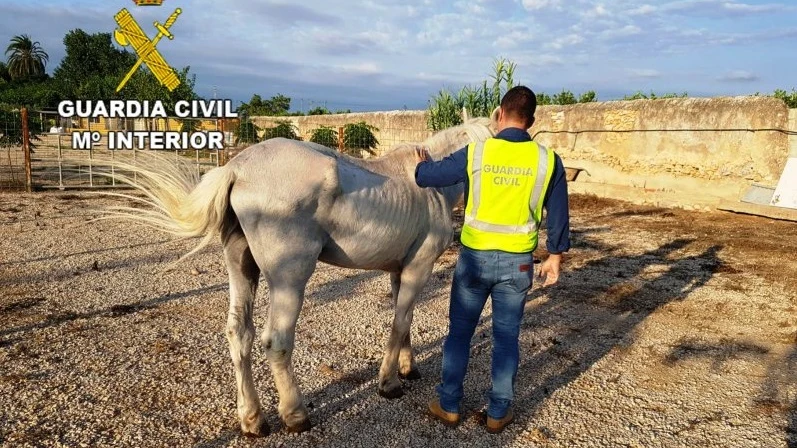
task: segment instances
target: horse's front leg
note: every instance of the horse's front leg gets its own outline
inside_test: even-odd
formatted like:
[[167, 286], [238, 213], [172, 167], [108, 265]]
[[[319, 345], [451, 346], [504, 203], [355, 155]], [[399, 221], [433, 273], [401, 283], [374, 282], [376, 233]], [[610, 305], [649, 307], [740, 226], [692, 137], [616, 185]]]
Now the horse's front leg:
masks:
[[[379, 395], [389, 399], [398, 398], [403, 395], [402, 385], [399, 379], [399, 359], [403, 352], [403, 361], [409, 364], [409, 369], [405, 369], [408, 374], [413, 369], [412, 350], [409, 344], [409, 335], [415, 301], [431, 275], [434, 260], [426, 263], [413, 263], [405, 267], [398, 277], [400, 284], [396, 296], [395, 313], [391, 331], [379, 373]], [[396, 287], [396, 278], [392, 277], [394, 292]]]
[[[421, 374], [415, 363], [411, 342], [411, 328], [407, 333], [401, 346], [399, 357], [398, 371], [399, 375], [402, 379], [415, 380], [421, 379]], [[401, 283], [401, 272], [390, 273], [393, 304], [395, 310], [397, 302]]]

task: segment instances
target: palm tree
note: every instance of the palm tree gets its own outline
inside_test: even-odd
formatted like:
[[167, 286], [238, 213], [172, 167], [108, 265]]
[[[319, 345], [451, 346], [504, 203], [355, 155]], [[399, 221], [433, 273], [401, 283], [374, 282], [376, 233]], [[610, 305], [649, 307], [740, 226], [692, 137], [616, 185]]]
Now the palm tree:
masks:
[[28, 78], [34, 76], [42, 76], [45, 72], [45, 66], [49, 59], [48, 55], [41, 47], [39, 42], [33, 42], [28, 35], [17, 35], [12, 38], [10, 44], [7, 48], [5, 53], [8, 57], [8, 69], [10, 74], [13, 79]]

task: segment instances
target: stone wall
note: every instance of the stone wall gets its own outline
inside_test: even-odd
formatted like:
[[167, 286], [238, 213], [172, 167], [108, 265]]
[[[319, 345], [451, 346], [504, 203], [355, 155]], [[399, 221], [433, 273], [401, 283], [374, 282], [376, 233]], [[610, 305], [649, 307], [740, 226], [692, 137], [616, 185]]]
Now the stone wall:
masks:
[[[587, 169], [572, 186], [575, 191], [596, 191], [603, 195], [656, 203], [693, 203], [697, 205], [709, 205], [721, 200], [737, 200], [753, 182], [775, 186], [790, 152], [789, 137], [784, 131], [789, 128], [789, 110], [782, 101], [766, 97], [739, 97], [733, 98], [646, 100], [613, 102], [540, 108], [532, 133], [538, 141], [556, 150], [568, 166]], [[579, 182], [604, 185], [575, 185]]]
[[797, 157], [797, 109], [790, 109], [789, 114], [789, 130], [794, 134], [789, 136], [790, 146], [790, 157]]
[[305, 140], [309, 140], [313, 130], [323, 126], [327, 126], [336, 129], [345, 125], [362, 121], [377, 128], [374, 134], [379, 142], [377, 152], [382, 153], [395, 144], [414, 142], [422, 142], [432, 134], [427, 128], [425, 111], [389, 111], [383, 112], [357, 113], [292, 117], [252, 117], [252, 121], [259, 127], [264, 128], [274, 126], [277, 120], [290, 120], [299, 130], [299, 135]]
[[[543, 106], [538, 108], [537, 121], [530, 131], [537, 141], [554, 149], [562, 158], [566, 166], [584, 169], [570, 185], [570, 191], [666, 206], [676, 205], [698, 208], [712, 208], [721, 200], [737, 201], [754, 182], [775, 187], [790, 154], [797, 157], [797, 137], [788, 135], [786, 130], [797, 130], [797, 110], [789, 110], [782, 101], [768, 97], [735, 97], [731, 98], [698, 98], [604, 102], [566, 106]], [[337, 127], [362, 120], [380, 129], [376, 134], [382, 151], [397, 143], [420, 142], [431, 134], [426, 128], [426, 111], [393, 111], [287, 118], [297, 125], [303, 138], [308, 139], [312, 130], [322, 125]], [[256, 117], [252, 120], [261, 127], [273, 125], [275, 118]]]

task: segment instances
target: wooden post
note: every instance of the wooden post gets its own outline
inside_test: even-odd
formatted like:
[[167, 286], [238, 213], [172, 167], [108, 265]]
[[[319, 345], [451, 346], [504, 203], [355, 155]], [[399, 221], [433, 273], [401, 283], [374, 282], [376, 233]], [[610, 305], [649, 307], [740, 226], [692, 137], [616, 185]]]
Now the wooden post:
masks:
[[340, 152], [344, 152], [344, 127], [339, 127], [338, 130], [338, 149]]
[[26, 184], [26, 192], [32, 192], [32, 171], [31, 164], [30, 141], [28, 121], [28, 112], [27, 108], [22, 108], [21, 111], [22, 143], [23, 147], [25, 168]]

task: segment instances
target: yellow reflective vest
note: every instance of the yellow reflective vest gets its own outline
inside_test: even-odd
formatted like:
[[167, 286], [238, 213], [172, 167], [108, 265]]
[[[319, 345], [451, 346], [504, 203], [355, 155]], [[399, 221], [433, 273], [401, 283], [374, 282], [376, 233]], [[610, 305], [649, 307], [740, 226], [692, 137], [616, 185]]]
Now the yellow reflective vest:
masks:
[[537, 247], [539, 226], [541, 221], [544, 198], [554, 171], [554, 152], [534, 142], [511, 142], [501, 139], [491, 138], [484, 142], [469, 144], [467, 152], [467, 163], [469, 191], [465, 212], [465, 221], [461, 236], [462, 244], [475, 250], [498, 250], [514, 253], [532, 252]]

